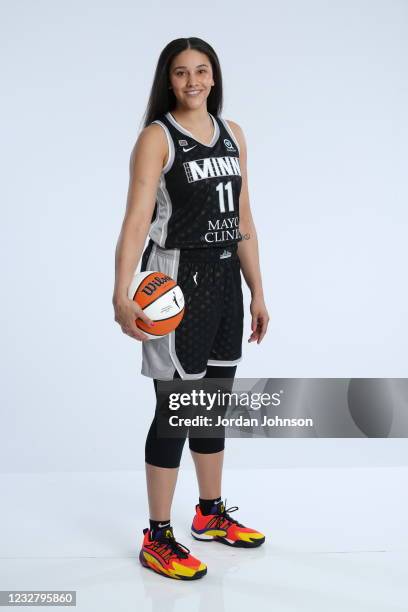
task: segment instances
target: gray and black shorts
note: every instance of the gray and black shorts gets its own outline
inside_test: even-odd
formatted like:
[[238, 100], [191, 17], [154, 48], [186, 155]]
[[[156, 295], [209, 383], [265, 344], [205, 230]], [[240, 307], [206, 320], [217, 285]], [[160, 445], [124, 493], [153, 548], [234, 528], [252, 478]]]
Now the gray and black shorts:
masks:
[[240, 262], [237, 251], [237, 243], [223, 247], [210, 247], [183, 249], [164, 249], [150, 239], [142, 255], [141, 271], [159, 271], [169, 275], [176, 281], [184, 293], [185, 301], [185, 311], [183, 319], [177, 328], [165, 337], [142, 342], [142, 375], [161, 380], [173, 380], [177, 371], [181, 379], [199, 379], [206, 375], [207, 365], [230, 366], [237, 364], [242, 358], [242, 345], [244, 313]]

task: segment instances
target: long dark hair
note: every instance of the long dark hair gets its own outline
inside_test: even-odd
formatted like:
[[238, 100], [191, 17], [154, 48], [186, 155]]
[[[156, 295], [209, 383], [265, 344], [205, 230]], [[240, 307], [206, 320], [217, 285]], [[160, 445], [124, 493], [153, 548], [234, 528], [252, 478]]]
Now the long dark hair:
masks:
[[192, 49], [197, 50], [207, 55], [211, 63], [214, 82], [207, 100], [207, 108], [210, 113], [214, 115], [220, 114], [222, 110], [223, 97], [222, 90], [222, 78], [221, 69], [217, 54], [209, 44], [200, 38], [193, 37], [176, 39], [167, 44], [161, 53], [158, 61], [151, 90], [147, 107], [143, 117], [143, 127], [145, 127], [161, 115], [174, 109], [176, 105], [176, 98], [173, 92], [169, 87], [170, 83], [169, 76], [169, 70], [171, 62], [176, 55], [187, 49]]

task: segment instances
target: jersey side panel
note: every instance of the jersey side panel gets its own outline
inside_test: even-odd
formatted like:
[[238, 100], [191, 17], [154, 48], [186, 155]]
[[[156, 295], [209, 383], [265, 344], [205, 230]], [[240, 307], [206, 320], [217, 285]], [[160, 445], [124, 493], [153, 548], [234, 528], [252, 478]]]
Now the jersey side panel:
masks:
[[168, 224], [172, 214], [172, 203], [170, 195], [166, 187], [166, 174], [171, 168], [174, 162], [174, 143], [169, 131], [165, 124], [159, 120], [152, 122], [161, 126], [165, 133], [168, 144], [168, 159], [161, 173], [157, 190], [155, 210], [154, 217], [149, 230], [149, 236], [154, 242], [160, 246], [164, 246], [166, 241], [167, 235]]

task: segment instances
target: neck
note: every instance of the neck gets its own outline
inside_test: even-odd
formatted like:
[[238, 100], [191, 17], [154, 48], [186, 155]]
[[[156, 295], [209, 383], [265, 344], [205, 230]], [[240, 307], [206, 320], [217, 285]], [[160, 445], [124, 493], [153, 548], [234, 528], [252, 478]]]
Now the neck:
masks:
[[177, 107], [174, 110], [170, 111], [173, 116], [178, 122], [182, 124], [186, 127], [193, 126], [203, 126], [207, 125], [210, 119], [206, 105], [197, 109], [189, 109]]

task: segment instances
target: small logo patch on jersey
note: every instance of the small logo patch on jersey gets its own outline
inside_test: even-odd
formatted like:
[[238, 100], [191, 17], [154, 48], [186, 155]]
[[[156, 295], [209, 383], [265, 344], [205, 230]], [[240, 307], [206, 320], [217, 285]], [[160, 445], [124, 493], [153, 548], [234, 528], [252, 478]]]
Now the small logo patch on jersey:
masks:
[[198, 273], [197, 270], [193, 276], [193, 279], [196, 285], [198, 285], [197, 281], [197, 277]]
[[224, 143], [226, 147], [229, 151], [236, 151], [235, 147], [234, 146], [229, 139], [224, 139]]
[[225, 248], [223, 252], [220, 256], [220, 259], [224, 258], [228, 258], [231, 257], [231, 252], [226, 250]]
[[197, 146], [198, 145], [194, 145], [194, 146], [187, 148], [187, 149], [183, 147], [183, 151], [186, 152], [190, 151], [191, 150]]
[[180, 139], [182, 140], [178, 140], [179, 145], [182, 146], [186, 146], [188, 145], [188, 141], [184, 139]]

